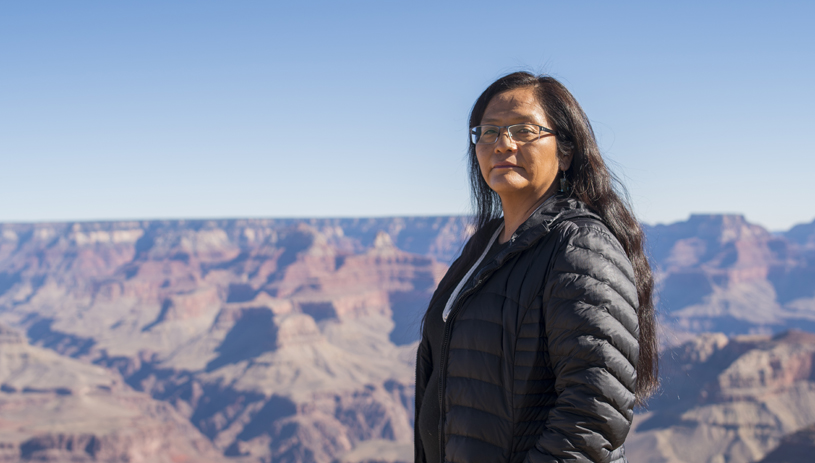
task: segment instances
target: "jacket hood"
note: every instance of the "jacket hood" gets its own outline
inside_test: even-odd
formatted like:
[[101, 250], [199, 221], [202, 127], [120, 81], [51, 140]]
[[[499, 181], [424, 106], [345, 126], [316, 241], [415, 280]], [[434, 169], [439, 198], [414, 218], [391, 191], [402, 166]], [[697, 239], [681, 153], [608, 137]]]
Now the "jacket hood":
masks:
[[[545, 200], [515, 232], [511, 238], [511, 245], [497, 255], [495, 259], [499, 264], [509, 255], [531, 246], [550, 232], [555, 226], [561, 222], [582, 217], [591, 217], [604, 223], [601, 217], [590, 209], [582, 202], [575, 198], [560, 194], [556, 194]], [[503, 218], [497, 218], [489, 226], [492, 233], [503, 222]]]

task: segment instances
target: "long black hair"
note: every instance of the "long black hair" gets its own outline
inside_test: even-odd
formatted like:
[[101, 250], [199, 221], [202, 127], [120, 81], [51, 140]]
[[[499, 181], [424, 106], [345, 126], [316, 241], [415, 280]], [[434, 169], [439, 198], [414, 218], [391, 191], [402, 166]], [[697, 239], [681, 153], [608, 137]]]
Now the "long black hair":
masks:
[[[571, 164], [565, 175], [570, 186], [570, 194], [580, 200], [601, 217], [621, 244], [633, 266], [638, 294], [639, 350], [636, 392], [638, 403], [642, 404], [658, 385], [658, 351], [655, 314], [652, 296], [654, 282], [652, 273], [644, 248], [644, 234], [628, 203], [624, 186], [608, 169], [600, 153], [592, 127], [586, 115], [574, 97], [562, 84], [552, 77], [524, 72], [516, 72], [500, 78], [489, 86], [477, 99], [470, 114], [469, 128], [480, 125], [488, 104], [498, 94], [518, 88], [532, 88], [545, 114], [550, 127], [556, 134], [558, 158], [566, 159], [571, 155]], [[475, 144], [470, 142], [468, 154], [471, 193], [475, 214], [474, 218], [475, 232], [470, 246], [466, 247], [456, 267], [466, 272], [483, 249], [502, 212], [500, 196], [488, 186], [481, 173], [476, 154]], [[463, 276], [451, 275], [446, 280], [455, 282]]]

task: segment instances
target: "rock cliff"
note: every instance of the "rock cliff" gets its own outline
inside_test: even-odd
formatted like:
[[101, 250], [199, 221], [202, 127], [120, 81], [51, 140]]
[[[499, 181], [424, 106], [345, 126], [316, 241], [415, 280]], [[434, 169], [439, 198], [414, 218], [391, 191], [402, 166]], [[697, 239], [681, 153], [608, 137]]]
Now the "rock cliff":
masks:
[[0, 461], [11, 463], [34, 461], [49, 462], [66, 462], [125, 461], [136, 463], [222, 462], [223, 458], [207, 438], [167, 403], [152, 399], [149, 395], [132, 390], [117, 374], [105, 369], [62, 356], [50, 350], [30, 346], [19, 333], [0, 324]]
[[778, 447], [786, 435], [798, 432], [815, 423], [815, 334], [798, 331], [788, 331], [772, 337], [761, 335], [743, 335], [728, 339], [724, 334], [705, 334], [664, 352], [662, 356], [662, 391], [649, 402], [649, 411], [636, 417], [635, 428], [626, 445], [630, 460], [645, 463], [718, 463], [722, 462], [743, 463], [758, 461]]
[[[446, 265], [435, 260], [459, 245], [466, 230], [460, 218], [423, 220], [392, 220], [385, 229], [373, 230], [378, 221], [359, 221], [349, 234], [338, 221], [275, 223], [268, 221], [134, 222], [67, 224], [6, 225], [0, 231], [0, 320], [23, 330], [33, 344], [66, 356], [120, 373], [126, 387], [147, 393], [188, 421], [225, 457], [260, 461], [325, 462], [367, 454], [363, 442], [390, 442], [400, 449], [412, 441], [413, 359], [422, 312]], [[408, 253], [397, 245], [422, 249], [423, 255]], [[76, 447], [59, 436], [53, 445]], [[414, 231], [436, 226], [431, 237]]]
[[[646, 226], [647, 242], [657, 281], [658, 306], [663, 316], [663, 324], [668, 330], [667, 343], [681, 342], [683, 333], [718, 331], [730, 334], [771, 333], [793, 328], [815, 331], [815, 247], [815, 223], [795, 227], [785, 234], [775, 234], [748, 222], [741, 215], [692, 215], [688, 221], [668, 225]], [[681, 334], [673, 340], [674, 332]]]
[[790, 463], [807, 462], [813, 459], [815, 455], [815, 423], [803, 429], [782, 438], [778, 446], [774, 449], [757, 463]]

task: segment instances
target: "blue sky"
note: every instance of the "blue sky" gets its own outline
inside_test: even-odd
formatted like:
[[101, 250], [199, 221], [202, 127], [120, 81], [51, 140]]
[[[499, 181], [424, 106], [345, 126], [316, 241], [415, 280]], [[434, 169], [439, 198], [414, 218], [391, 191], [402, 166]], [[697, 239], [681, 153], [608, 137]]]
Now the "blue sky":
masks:
[[605, 156], [627, 186], [640, 219], [652, 224], [683, 220], [691, 213], [736, 212], [775, 231], [815, 219], [815, 108], [815, 27], [815, 2], [476, 2], [339, 1], [335, 2], [82, 1], [3, 2], [0, 14], [0, 221], [98, 220], [156, 218], [431, 215], [468, 213], [469, 204], [465, 167], [468, 110], [479, 93], [498, 76], [521, 69], [552, 74], [576, 95], [593, 123]]

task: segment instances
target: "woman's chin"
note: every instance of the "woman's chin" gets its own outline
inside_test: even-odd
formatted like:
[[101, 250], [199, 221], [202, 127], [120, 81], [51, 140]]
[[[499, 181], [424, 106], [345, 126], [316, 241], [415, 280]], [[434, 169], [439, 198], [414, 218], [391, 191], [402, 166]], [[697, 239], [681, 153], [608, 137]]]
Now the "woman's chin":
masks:
[[516, 172], [508, 171], [510, 172], [499, 173], [492, 173], [489, 183], [490, 188], [500, 194], [503, 192], [510, 194], [515, 193], [528, 187], [529, 183], [528, 181]]
[[504, 197], [515, 196], [524, 190], [521, 185], [517, 185], [504, 183], [490, 184], [490, 188], [498, 194], [499, 196]]
[[496, 182], [489, 185], [491, 189], [497, 193], [501, 197], [502, 203], [506, 206], [508, 202], [514, 203], [519, 202], [524, 203], [530, 201], [536, 201], [543, 197], [547, 197], [555, 192], [551, 185], [547, 188], [534, 188], [527, 182]]
[[509, 175], [493, 176], [489, 184], [490, 188], [501, 196], [514, 196], [528, 194], [533, 194], [536, 189], [527, 179], [515, 173], [510, 173]]

